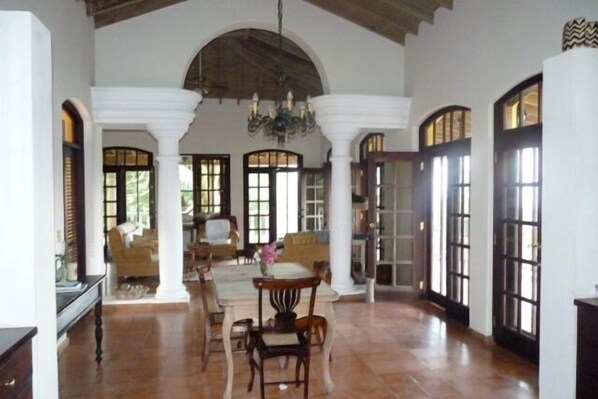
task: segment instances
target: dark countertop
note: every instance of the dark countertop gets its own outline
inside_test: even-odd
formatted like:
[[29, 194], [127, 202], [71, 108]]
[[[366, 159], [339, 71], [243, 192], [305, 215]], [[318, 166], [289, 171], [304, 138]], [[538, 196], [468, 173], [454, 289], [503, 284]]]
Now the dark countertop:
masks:
[[25, 341], [29, 340], [37, 334], [37, 327], [21, 327], [19, 328], [0, 328], [0, 363], [4, 363], [6, 359], [10, 357], [19, 346]]

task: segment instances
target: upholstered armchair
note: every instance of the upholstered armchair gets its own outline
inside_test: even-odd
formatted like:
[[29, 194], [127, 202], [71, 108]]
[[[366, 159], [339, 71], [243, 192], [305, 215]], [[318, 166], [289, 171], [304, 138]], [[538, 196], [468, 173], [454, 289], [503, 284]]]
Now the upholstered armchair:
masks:
[[137, 276], [155, 276], [159, 275], [159, 269], [157, 244], [157, 240], [152, 240], [152, 231], [149, 231], [141, 237], [134, 237], [133, 232], [138, 228], [137, 224], [130, 222], [126, 222], [111, 229], [108, 234], [109, 245], [113, 260], [115, 264], [118, 277]]
[[213, 257], [230, 257], [235, 258], [237, 255], [237, 246], [239, 238], [236, 221], [236, 217], [232, 216], [220, 216], [211, 218], [203, 223], [199, 224], [197, 236], [199, 244], [205, 244], [210, 245], [210, 252]]

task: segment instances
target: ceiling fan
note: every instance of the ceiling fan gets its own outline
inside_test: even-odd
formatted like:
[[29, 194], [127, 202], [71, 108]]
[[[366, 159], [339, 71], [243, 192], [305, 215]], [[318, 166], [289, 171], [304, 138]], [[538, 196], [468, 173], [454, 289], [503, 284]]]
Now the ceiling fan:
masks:
[[207, 95], [211, 89], [224, 90], [228, 90], [228, 86], [223, 82], [216, 82], [209, 79], [203, 76], [203, 67], [202, 52], [200, 51], [197, 58], [198, 68], [198, 79], [192, 79], [191, 84], [194, 88], [194, 90], [203, 96]]

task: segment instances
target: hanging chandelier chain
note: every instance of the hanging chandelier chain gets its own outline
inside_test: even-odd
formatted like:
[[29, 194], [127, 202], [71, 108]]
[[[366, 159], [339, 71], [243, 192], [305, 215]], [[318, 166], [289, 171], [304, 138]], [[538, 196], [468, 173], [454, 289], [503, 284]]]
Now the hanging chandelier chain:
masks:
[[283, 52], [282, 45], [283, 41], [282, 30], [283, 8], [282, 0], [278, 0], [278, 64], [276, 74], [277, 82], [282, 96], [284, 93], [284, 85], [286, 81], [287, 75], [284, 66]]
[[298, 136], [304, 136], [312, 131], [316, 127], [315, 114], [308, 95], [306, 102], [306, 106], [302, 106], [300, 116], [293, 115], [293, 97], [290, 90], [285, 98], [285, 83], [287, 79], [287, 74], [284, 68], [282, 25], [283, 11], [282, 0], [278, 0], [278, 63], [275, 67], [275, 75], [280, 93], [280, 100], [276, 105], [276, 109], [271, 108], [269, 115], [264, 115], [260, 114], [258, 108], [259, 98], [257, 93], [254, 93], [249, 112], [248, 123], [248, 134], [253, 137], [258, 131], [262, 131], [266, 138], [277, 141], [279, 144], [283, 144], [288, 140]]

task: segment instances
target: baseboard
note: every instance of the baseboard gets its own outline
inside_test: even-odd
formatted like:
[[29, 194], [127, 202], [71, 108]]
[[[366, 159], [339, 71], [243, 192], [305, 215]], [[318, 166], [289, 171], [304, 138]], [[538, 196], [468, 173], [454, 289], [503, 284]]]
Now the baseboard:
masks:
[[492, 335], [488, 336], [486, 336], [476, 331], [469, 327], [468, 328], [468, 333], [475, 339], [487, 345], [495, 345]]

